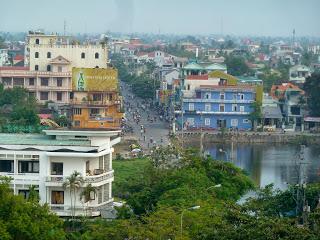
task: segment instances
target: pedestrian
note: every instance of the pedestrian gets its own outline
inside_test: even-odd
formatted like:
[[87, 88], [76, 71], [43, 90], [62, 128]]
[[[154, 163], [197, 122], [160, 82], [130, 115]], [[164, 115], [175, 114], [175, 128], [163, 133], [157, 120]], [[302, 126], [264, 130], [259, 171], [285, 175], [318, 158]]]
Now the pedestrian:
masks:
[[143, 139], [144, 137], [144, 141], [146, 141], [146, 136], [144, 134]]

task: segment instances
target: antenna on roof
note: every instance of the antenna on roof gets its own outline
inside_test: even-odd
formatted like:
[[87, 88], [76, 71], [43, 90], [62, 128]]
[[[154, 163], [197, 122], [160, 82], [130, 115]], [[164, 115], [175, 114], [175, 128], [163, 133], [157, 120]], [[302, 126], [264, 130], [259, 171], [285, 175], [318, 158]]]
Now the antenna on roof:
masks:
[[66, 36], [66, 20], [64, 20], [64, 36]]
[[295, 41], [295, 29], [293, 29], [292, 36], [292, 49], [294, 49]]

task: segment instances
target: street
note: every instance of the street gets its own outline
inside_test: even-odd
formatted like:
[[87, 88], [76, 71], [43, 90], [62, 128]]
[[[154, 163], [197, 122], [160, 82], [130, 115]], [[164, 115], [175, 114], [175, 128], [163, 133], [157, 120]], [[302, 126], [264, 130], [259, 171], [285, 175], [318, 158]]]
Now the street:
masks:
[[147, 150], [155, 146], [159, 146], [161, 145], [165, 146], [169, 144], [169, 129], [168, 123], [160, 119], [160, 117], [154, 109], [150, 107], [150, 103], [134, 95], [131, 91], [130, 87], [126, 84], [124, 82], [120, 82], [122, 95], [124, 99], [124, 103], [126, 123], [127, 128], [132, 129], [132, 132], [124, 131], [124, 138], [134, 138], [138, 141], [141, 146], [143, 150]]

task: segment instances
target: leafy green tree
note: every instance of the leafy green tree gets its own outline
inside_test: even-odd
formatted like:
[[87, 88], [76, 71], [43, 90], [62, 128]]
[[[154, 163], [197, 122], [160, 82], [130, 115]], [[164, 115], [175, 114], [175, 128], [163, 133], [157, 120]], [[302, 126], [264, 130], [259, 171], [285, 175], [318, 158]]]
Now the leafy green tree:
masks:
[[226, 57], [225, 62], [227, 66], [228, 72], [230, 74], [236, 76], [247, 75], [245, 74], [250, 75], [251, 73], [251, 71], [247, 65], [246, 66], [245, 60], [244, 58], [239, 56], [234, 56], [230, 55]]
[[65, 189], [69, 189], [70, 196], [70, 200], [71, 214], [73, 220], [74, 220], [75, 214], [75, 207], [77, 192], [80, 188], [84, 182], [84, 180], [80, 173], [76, 171], [74, 171], [71, 175], [67, 177], [63, 184], [63, 188]]
[[256, 130], [258, 121], [262, 118], [262, 112], [261, 108], [262, 104], [256, 101], [251, 104], [252, 112], [250, 113], [250, 117], [249, 117], [252, 123], [252, 127], [255, 132]]
[[320, 93], [319, 95], [320, 90], [320, 73], [314, 73], [309, 77], [307, 78], [303, 86], [307, 99], [307, 104], [311, 112], [312, 116], [320, 117]]
[[41, 205], [36, 201], [26, 201], [21, 195], [14, 195], [9, 186], [11, 179], [4, 177], [0, 177], [0, 239], [21, 240], [19, 239], [28, 240], [46, 240], [65, 239], [65, 234], [62, 227], [63, 225], [63, 221], [50, 211], [47, 205]]

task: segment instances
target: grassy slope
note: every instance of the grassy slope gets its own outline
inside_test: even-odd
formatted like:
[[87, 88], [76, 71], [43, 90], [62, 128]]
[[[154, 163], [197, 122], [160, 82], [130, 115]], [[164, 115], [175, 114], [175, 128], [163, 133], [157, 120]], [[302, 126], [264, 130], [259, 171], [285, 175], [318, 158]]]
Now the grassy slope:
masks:
[[124, 194], [122, 189], [126, 186], [128, 186], [128, 182], [132, 181], [133, 179], [140, 178], [143, 174], [145, 168], [149, 163], [150, 165], [150, 160], [146, 158], [135, 158], [137, 159], [125, 160], [113, 160], [113, 168], [115, 172], [114, 171], [115, 178], [114, 176], [113, 191], [113, 195], [117, 197], [122, 195], [123, 194]]

